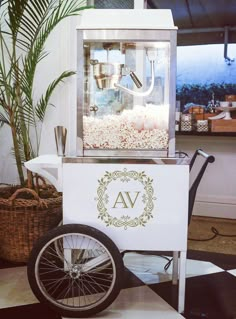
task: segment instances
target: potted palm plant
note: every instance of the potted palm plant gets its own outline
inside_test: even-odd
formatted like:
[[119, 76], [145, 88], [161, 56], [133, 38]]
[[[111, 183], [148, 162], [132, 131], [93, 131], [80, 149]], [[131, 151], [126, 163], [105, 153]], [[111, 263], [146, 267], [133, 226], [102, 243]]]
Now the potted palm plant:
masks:
[[56, 225], [61, 217], [61, 196], [50, 186], [40, 183], [41, 178], [24, 169], [24, 162], [38, 156], [40, 141], [40, 124], [43, 120], [52, 95], [59, 84], [74, 74], [74, 71], [65, 71], [52, 81], [39, 99], [35, 100], [34, 93], [34, 84], [35, 76], [39, 62], [46, 58], [45, 44], [50, 34], [61, 21], [69, 17], [76, 15], [85, 8], [86, 1], [76, 0], [42, 0], [38, 1], [24, 0], [1, 0], [0, 5], [0, 126], [4, 124], [9, 126], [12, 138], [13, 152], [19, 178], [19, 186], [1, 188], [0, 199], [0, 238], [1, 242], [0, 257], [15, 261], [26, 261], [30, 250], [35, 239], [48, 229]]

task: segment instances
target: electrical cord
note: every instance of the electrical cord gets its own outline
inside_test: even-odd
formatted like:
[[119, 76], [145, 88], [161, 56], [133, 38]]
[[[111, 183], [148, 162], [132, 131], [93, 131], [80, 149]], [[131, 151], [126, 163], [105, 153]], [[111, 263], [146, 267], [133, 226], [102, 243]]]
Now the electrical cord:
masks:
[[177, 151], [174, 153], [180, 157], [178, 158], [182, 158], [189, 157], [189, 155], [185, 152], [181, 151]]
[[212, 240], [218, 236], [224, 237], [228, 237], [228, 238], [232, 237], [236, 237], [236, 234], [221, 234], [215, 227], [211, 227], [211, 230], [214, 235], [208, 238], [201, 239], [193, 238], [188, 238], [188, 240], [193, 241], [208, 241]]
[[[218, 236], [231, 238], [236, 237], [236, 235], [234, 234], [223, 234], [219, 232], [216, 228], [212, 226], [211, 229], [211, 230], [213, 234], [214, 235], [208, 238], [201, 239], [193, 238], [188, 238], [188, 240], [195, 241], [208, 241], [212, 240]], [[166, 272], [169, 268], [173, 260], [173, 258], [170, 258], [164, 267], [164, 269]], [[163, 257], [165, 256], [160, 256]], [[167, 257], [166, 259], [168, 259]]]
[[[212, 226], [211, 229], [211, 230], [214, 235], [208, 238], [202, 239], [188, 238], [188, 240], [193, 241], [208, 241], [212, 240], [218, 236], [224, 237], [228, 237], [228, 238], [232, 237], [236, 237], [236, 234], [221, 234], [216, 228]], [[189, 155], [185, 152], [181, 151], [177, 151], [174, 153], [180, 157], [180, 158], [183, 157], [189, 157]], [[167, 262], [167, 264], [167, 270], [169, 267]]]
[[[218, 236], [224, 237], [228, 237], [228, 238], [232, 237], [236, 237], [236, 234], [221, 234], [216, 228], [212, 226], [211, 229], [213, 236], [212, 236], [208, 238], [201, 239], [193, 238], [188, 238], [188, 240], [195, 241], [208, 241], [212, 240]], [[167, 260], [167, 262], [164, 267], [164, 270], [167, 272], [173, 260], [173, 258], [171, 258], [161, 255], [154, 255], [146, 252], [136, 251], [130, 250], [132, 251], [127, 250], [125, 251], [122, 252], [123, 257], [125, 253], [130, 252], [134, 252], [138, 254], [145, 255], [153, 256], [158, 257], [160, 257]]]
[[[218, 236], [225, 237], [236, 237], [236, 235], [234, 234], [221, 234], [216, 228], [212, 226], [211, 228], [211, 232], [212, 231], [214, 235], [208, 238], [200, 239], [192, 238], [188, 238], [188, 240], [195, 241], [208, 241], [212, 240]], [[169, 268], [173, 260], [173, 258], [170, 258], [164, 267], [164, 269], [166, 272]]]
[[169, 268], [173, 260], [173, 258], [170, 258], [164, 267], [164, 269], [166, 272]]
[[121, 252], [123, 258], [125, 254], [131, 252], [136, 253], [142, 255], [147, 255], [149, 256], [162, 258], [166, 260], [167, 260], [167, 262], [165, 266], [164, 265], [164, 270], [167, 271], [170, 266], [173, 259], [173, 258], [168, 257], [163, 255], [157, 255], [151, 254], [147, 252], [143, 251], [127, 250]]

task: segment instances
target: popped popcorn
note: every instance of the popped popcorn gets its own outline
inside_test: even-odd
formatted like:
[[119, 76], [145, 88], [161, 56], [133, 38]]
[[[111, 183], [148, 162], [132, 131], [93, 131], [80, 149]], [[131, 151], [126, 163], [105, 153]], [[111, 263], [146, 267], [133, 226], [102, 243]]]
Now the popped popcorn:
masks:
[[106, 115], [101, 118], [84, 116], [83, 119], [83, 141], [85, 149], [168, 149], [168, 106], [164, 105], [160, 106], [154, 105], [149, 105], [147, 106], [136, 106], [131, 110], [125, 110], [120, 114]]

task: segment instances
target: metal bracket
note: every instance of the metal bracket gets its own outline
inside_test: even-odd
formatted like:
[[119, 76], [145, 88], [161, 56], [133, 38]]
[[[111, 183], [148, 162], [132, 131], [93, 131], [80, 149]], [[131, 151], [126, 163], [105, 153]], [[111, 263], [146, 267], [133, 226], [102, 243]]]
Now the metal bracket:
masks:
[[229, 56], [228, 58], [227, 52], [228, 46], [229, 28], [230, 27], [226, 26], [224, 28], [224, 55], [225, 63], [226, 61], [227, 65], [231, 65], [232, 63], [232, 61], [233, 63], [235, 59], [233, 58], [232, 60]]

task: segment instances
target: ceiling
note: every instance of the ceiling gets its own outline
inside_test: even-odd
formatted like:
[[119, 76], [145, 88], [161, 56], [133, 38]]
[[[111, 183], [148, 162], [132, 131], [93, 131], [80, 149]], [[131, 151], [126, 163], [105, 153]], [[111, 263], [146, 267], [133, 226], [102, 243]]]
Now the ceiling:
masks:
[[[147, 9], [171, 9], [173, 16], [175, 25], [178, 27], [178, 35], [177, 39], [178, 45], [216, 44], [223, 43], [226, 47], [228, 43], [236, 43], [236, 0], [144, 0], [147, 4]], [[131, 0], [94, 0], [91, 2], [95, 3], [95, 7], [100, 8], [132, 8], [135, 2]], [[2, 0], [0, 0], [1, 5]]]
[[171, 9], [175, 25], [178, 27], [178, 45], [212, 44], [219, 43], [236, 43], [236, 0], [147, 0], [147, 7], [150, 9]]

